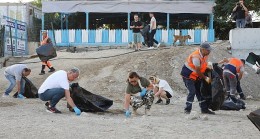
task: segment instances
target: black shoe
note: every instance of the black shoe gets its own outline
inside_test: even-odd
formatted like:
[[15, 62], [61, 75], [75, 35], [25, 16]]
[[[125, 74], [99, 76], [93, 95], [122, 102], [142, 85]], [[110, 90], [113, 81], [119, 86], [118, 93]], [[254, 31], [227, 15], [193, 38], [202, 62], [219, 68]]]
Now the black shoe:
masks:
[[186, 114], [190, 114], [192, 112], [189, 110], [184, 110], [185, 115]]
[[45, 73], [45, 71], [40, 71], [42, 72], [38, 75], [44, 75]]
[[239, 99], [246, 100], [246, 98], [244, 95], [239, 97], [241, 98]]
[[50, 108], [51, 107], [49, 102], [46, 102], [45, 105], [46, 108]]
[[154, 104], [157, 104], [162, 103], [162, 99], [158, 99], [158, 101]]
[[170, 99], [167, 99], [166, 101], [166, 105], [168, 105], [170, 103]]
[[201, 113], [204, 114], [210, 114], [215, 115], [215, 112], [210, 111], [209, 109], [205, 109], [207, 110], [202, 110]]
[[49, 109], [48, 107], [46, 111], [50, 113], [61, 113], [61, 111], [60, 111], [54, 107], [49, 107]]
[[55, 70], [53, 67], [51, 68], [50, 69], [48, 72], [54, 72]]

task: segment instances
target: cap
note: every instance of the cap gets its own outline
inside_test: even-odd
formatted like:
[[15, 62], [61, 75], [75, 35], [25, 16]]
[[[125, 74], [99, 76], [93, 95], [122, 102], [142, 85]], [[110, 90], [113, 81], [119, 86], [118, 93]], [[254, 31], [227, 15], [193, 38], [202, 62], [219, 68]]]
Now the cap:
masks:
[[205, 49], [209, 51], [213, 50], [212, 49], [209, 43], [204, 42], [204, 43], [201, 44], [200, 47]]

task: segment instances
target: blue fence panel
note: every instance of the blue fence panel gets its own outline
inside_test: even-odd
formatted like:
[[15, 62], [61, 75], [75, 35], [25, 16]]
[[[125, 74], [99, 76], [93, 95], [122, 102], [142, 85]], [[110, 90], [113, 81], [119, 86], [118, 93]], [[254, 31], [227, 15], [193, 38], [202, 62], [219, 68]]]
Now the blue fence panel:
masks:
[[156, 40], [159, 42], [161, 42], [162, 38], [162, 30], [161, 29], [159, 30], [160, 29], [156, 30], [155, 39]]
[[76, 31], [75, 29], [75, 43], [82, 43], [82, 30], [77, 29]]
[[62, 38], [61, 42], [64, 43], [69, 43], [69, 30], [61, 30], [61, 37], [62, 35], [61, 39]]
[[[182, 31], [182, 36], [188, 35], [188, 31], [189, 30], [185, 29], [180, 30]], [[188, 44], [188, 40], [186, 40], [185, 43]]]
[[201, 42], [201, 30], [197, 30], [197, 28], [194, 32], [194, 43], [196, 44], [200, 44]]
[[54, 41], [54, 37], [53, 32], [54, 34], [53, 30], [48, 30], [48, 37], [53, 41]]
[[109, 30], [102, 30], [102, 43], [108, 43], [109, 41]]
[[116, 37], [115, 38], [115, 42], [118, 43], [122, 43], [122, 30], [116, 29], [115, 35]]
[[169, 44], [173, 44], [173, 37], [174, 33], [175, 33], [173, 29], [169, 29], [168, 32], [168, 42]]
[[130, 30], [128, 32], [128, 42], [133, 42], [134, 41], [133, 38], [133, 32], [134, 31]]
[[88, 33], [88, 42], [91, 43], [95, 43], [96, 31], [97, 30], [89, 30]]

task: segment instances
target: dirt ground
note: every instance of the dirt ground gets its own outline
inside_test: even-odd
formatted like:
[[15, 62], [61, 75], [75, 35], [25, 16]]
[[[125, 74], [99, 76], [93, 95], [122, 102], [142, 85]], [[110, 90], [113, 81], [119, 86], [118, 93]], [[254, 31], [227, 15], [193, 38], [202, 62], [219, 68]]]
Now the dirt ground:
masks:
[[[91, 139], [102, 138], [117, 139], [154, 138], [226, 138], [257, 139], [260, 135], [258, 130], [246, 117], [250, 112], [260, 108], [259, 77], [249, 66], [246, 66], [247, 73], [241, 81], [242, 87], [246, 95], [250, 98], [245, 101], [247, 105], [245, 110], [237, 111], [216, 111], [216, 115], [204, 115], [200, 113], [198, 102], [194, 102], [192, 114], [188, 115], [183, 113], [187, 91], [184, 86], [180, 74], [180, 70], [187, 56], [199, 46], [187, 46], [183, 47], [176, 47], [169, 49], [154, 50], [135, 52], [133, 54], [131, 49], [114, 49], [76, 53], [71, 53], [63, 51], [58, 51], [58, 59], [54, 59], [52, 63], [57, 70], [63, 69], [66, 70], [74, 66], [78, 67], [81, 71], [80, 77], [77, 82], [84, 88], [94, 93], [114, 100], [114, 104], [106, 113], [83, 113], [79, 116], [77, 116], [66, 108], [66, 102], [63, 98], [58, 104], [57, 107], [63, 114], [51, 114], [46, 112], [44, 106], [44, 102], [38, 99], [28, 99], [22, 100], [11, 98], [0, 98], [1, 117], [0, 122], [0, 138], [87, 138]], [[174, 90], [175, 94], [171, 101], [170, 105], [152, 105], [151, 116], [144, 116], [144, 107], [138, 111], [139, 115], [126, 119], [123, 112], [123, 106], [124, 92], [126, 85], [126, 78], [129, 71], [137, 71], [141, 76], [146, 77], [150, 75], [155, 74], [168, 81]], [[41, 65], [38, 58], [33, 58], [22, 62], [28, 63], [28, 67], [32, 69], [32, 73], [28, 78], [39, 88], [41, 84], [51, 73], [48, 73], [42, 76], [38, 75], [40, 71]], [[217, 62], [224, 57], [231, 57], [226, 48], [229, 46], [228, 42], [217, 42], [212, 45], [214, 49], [210, 56], [210, 61]], [[5, 68], [2, 67], [0, 76], [1, 86], [0, 84], [1, 95], [7, 87], [8, 83], [3, 74]], [[114, 56], [110, 58], [92, 59], [100, 57], [107, 57]]]

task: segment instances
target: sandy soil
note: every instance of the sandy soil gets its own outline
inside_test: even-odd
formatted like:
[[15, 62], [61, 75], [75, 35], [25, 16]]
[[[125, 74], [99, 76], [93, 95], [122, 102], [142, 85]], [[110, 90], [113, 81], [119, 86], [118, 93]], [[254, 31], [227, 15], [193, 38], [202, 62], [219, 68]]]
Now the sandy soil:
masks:
[[[22, 100], [11, 98], [0, 98], [1, 117], [0, 122], [1, 123], [0, 138], [87, 138], [91, 139], [100, 138], [164, 138], [237, 138], [246, 138], [255, 139], [259, 138], [260, 133], [256, 127], [245, 117], [252, 111], [260, 108], [260, 103], [256, 98], [260, 98], [259, 87], [259, 78], [250, 67], [246, 67], [247, 74], [242, 81], [242, 87], [246, 95], [255, 98], [246, 100], [247, 105], [247, 109], [242, 111], [217, 111], [215, 115], [201, 115], [197, 102], [194, 103], [193, 112], [189, 115], [185, 115], [183, 112], [187, 92], [179, 75], [180, 69], [185, 59], [189, 53], [196, 49], [196, 46], [187, 46], [168, 49], [146, 51], [124, 54], [133, 51], [129, 49], [116, 49], [78, 53], [70, 53], [63, 51], [58, 52], [58, 58], [68, 58], [66, 59], [57, 59], [52, 61], [54, 68], [68, 70], [71, 66], [76, 66], [81, 69], [80, 79], [78, 81], [81, 86], [92, 92], [114, 100], [114, 104], [106, 113], [84, 113], [80, 116], [76, 116], [66, 108], [66, 100], [61, 100], [56, 107], [64, 113], [62, 114], [52, 114], [45, 112], [44, 103], [38, 99], [28, 99]], [[143, 108], [138, 111], [140, 115], [125, 119], [123, 112], [123, 102], [126, 76], [129, 71], [136, 71], [142, 76], [147, 77], [152, 74], [157, 74], [160, 78], [165, 79], [169, 82], [175, 91], [175, 95], [168, 106], [164, 105], [153, 105], [151, 111], [151, 116], [145, 116]], [[40, 71], [40, 67], [39, 58], [24, 60], [33, 71], [29, 78], [38, 87], [48, 77], [49, 73], [43, 76], [37, 75]], [[226, 41], [213, 44], [214, 50], [209, 61], [216, 62], [224, 57], [230, 57], [225, 48], [229, 45]], [[1, 95], [9, 84], [1, 73], [0, 83]], [[86, 59], [93, 58], [110, 56], [121, 55], [115, 57], [99, 59]], [[4, 67], [0, 72], [3, 73]]]

